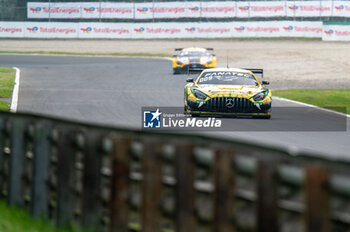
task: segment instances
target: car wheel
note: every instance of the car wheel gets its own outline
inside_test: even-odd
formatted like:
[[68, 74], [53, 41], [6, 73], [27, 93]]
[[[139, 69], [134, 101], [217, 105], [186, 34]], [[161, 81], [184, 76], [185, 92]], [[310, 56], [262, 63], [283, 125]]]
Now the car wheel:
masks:
[[199, 114], [191, 114], [192, 117], [199, 117], [201, 115]]
[[177, 69], [173, 69], [173, 73], [174, 75], [179, 74], [180, 74], [179, 70]]

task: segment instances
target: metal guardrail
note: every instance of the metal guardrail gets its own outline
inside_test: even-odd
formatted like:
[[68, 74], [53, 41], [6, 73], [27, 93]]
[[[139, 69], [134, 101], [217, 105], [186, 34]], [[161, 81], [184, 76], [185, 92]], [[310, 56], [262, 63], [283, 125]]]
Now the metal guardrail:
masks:
[[84, 228], [99, 231], [129, 231], [141, 230], [147, 232], [168, 231], [270, 231], [313, 231], [346, 231], [350, 229], [350, 178], [349, 163], [319, 158], [312, 154], [291, 154], [283, 149], [251, 144], [244, 142], [211, 138], [203, 136], [147, 132], [91, 125], [26, 114], [0, 113], [0, 197], [10, 204], [28, 209], [33, 217], [46, 217], [59, 227], [65, 227], [71, 224], [76, 224]]

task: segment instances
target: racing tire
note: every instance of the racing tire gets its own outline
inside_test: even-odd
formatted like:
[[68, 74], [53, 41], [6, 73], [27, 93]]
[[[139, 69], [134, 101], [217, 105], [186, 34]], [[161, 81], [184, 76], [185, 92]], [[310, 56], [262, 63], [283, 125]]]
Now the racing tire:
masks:
[[199, 117], [201, 115], [199, 114], [191, 114], [192, 117]]

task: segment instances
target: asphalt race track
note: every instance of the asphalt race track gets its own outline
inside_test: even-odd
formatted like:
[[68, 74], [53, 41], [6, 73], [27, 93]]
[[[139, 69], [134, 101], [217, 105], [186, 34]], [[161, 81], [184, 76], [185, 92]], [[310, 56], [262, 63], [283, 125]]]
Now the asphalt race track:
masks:
[[[170, 61], [163, 59], [116, 57], [49, 56], [35, 55], [5, 55], [0, 55], [0, 66], [21, 68], [21, 77], [19, 94], [18, 111], [38, 113], [82, 121], [141, 129], [141, 107], [183, 107], [183, 89], [187, 75], [172, 75]], [[346, 118], [333, 113], [280, 100], [274, 99], [273, 106], [273, 115], [271, 120], [262, 120], [242, 118], [224, 118], [225, 122], [234, 125], [235, 130], [216, 132], [196, 132], [218, 137], [231, 138], [254, 141], [264, 144], [271, 144], [279, 146], [286, 146], [292, 150], [313, 151], [317, 154], [334, 158], [350, 158], [350, 139], [349, 126], [346, 122]], [[299, 107], [298, 110], [291, 110], [291, 107]], [[335, 127], [337, 131], [333, 131]]]

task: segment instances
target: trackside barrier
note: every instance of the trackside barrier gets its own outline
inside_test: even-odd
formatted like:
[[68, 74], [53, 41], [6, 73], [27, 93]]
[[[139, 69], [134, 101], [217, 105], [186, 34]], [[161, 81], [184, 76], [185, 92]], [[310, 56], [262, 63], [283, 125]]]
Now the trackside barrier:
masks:
[[329, 1], [325, 0], [319, 1], [312, 0], [310, 1], [184, 1], [176, 1], [160, 2], [156, 1], [140, 2], [112, 2], [106, 1], [84, 2], [28, 2], [27, 7], [27, 18], [52, 19], [107, 19], [111, 18], [116, 19], [138, 19], [187, 18], [252, 18], [265, 17], [265, 18], [288, 17], [349, 17], [350, 5], [349, 1]]
[[203, 23], [195, 22], [175, 22], [145, 23], [105, 23], [83, 22], [78, 23], [62, 22], [0, 22], [0, 37], [5, 38], [69, 38], [90, 39], [99, 38], [132, 39], [169, 38], [235, 38], [248, 37], [252, 38], [261, 37], [305, 37], [322, 38], [322, 21], [250, 21], [248, 22], [207, 22]]
[[322, 41], [350, 41], [350, 23], [329, 22], [324, 22], [323, 25]]
[[346, 231], [350, 229], [350, 215], [348, 210], [350, 203], [350, 164], [346, 162], [327, 160], [314, 154], [289, 154], [287, 150], [238, 141], [212, 138], [197, 135], [157, 133], [98, 126], [27, 114], [14, 114], [1, 112], [0, 120], [0, 198], [13, 205], [27, 209], [33, 217], [45, 217], [52, 220], [59, 228], [74, 224], [93, 231], [135, 231], [156, 232], [165, 230], [182, 232], [195, 231], [280, 231], [284, 230], [317, 232], [322, 231]]

